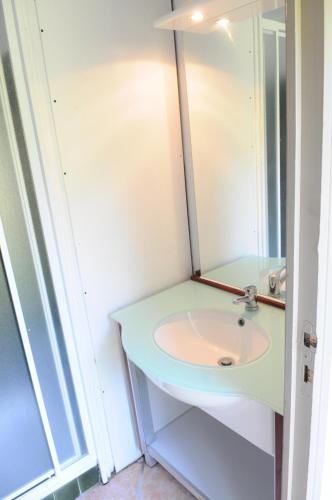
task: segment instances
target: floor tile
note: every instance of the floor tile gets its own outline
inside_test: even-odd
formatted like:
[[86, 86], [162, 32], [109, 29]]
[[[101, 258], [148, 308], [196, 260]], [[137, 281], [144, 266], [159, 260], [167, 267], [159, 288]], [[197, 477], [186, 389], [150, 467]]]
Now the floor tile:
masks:
[[54, 493], [55, 500], [75, 500], [79, 494], [80, 492], [77, 480], [74, 480], [64, 486], [58, 490]]
[[138, 483], [144, 467], [143, 461], [142, 463], [136, 463], [125, 469], [113, 477], [107, 485], [99, 485], [92, 488], [79, 497], [83, 500], [136, 500], [136, 492]]
[[164, 469], [159, 465], [154, 466], [156, 467], [150, 468], [146, 466], [144, 470], [144, 475], [141, 499], [144, 500], [188, 500], [193, 499], [193, 496], [172, 476]]
[[80, 496], [80, 500], [193, 500], [194, 498], [187, 490], [164, 469], [158, 464], [152, 468], [148, 467], [142, 462], [137, 462], [114, 476], [107, 485], [98, 485], [90, 489]]
[[78, 482], [79, 486], [81, 492], [84, 492], [93, 486], [99, 483], [99, 471], [97, 467], [94, 467], [83, 474], [78, 478]]

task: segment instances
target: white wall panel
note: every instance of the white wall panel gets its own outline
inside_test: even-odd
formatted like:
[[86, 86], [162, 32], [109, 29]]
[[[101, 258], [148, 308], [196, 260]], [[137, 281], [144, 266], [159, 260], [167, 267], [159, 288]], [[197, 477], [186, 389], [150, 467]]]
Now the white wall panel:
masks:
[[119, 2], [112, 0], [36, 0], [50, 94], [53, 103], [54, 119], [77, 253], [86, 299], [86, 304], [104, 399], [116, 468], [121, 469], [139, 456], [132, 421], [120, 344], [108, 318], [111, 312], [148, 295], [188, 278], [191, 270], [187, 223], [173, 38], [172, 32], [153, 29], [153, 21], [171, 9], [170, 0], [127, 0]]

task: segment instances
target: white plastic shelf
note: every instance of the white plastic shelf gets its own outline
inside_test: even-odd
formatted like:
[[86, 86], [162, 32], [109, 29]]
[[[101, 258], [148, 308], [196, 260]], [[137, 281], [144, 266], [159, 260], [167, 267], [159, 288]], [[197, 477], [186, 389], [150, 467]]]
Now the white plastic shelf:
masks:
[[157, 433], [154, 440], [149, 446], [149, 453], [199, 498], [206, 498], [210, 500], [274, 500], [274, 458], [256, 447], [198, 408], [192, 408], [187, 412]]

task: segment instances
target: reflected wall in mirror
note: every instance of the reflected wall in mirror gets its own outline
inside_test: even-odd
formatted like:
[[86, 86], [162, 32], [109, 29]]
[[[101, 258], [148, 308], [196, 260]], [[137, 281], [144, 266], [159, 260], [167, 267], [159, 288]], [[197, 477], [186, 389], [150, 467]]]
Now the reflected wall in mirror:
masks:
[[[249, 284], [255, 284], [261, 294], [283, 299], [285, 295], [286, 209], [286, 44], [285, 11], [284, 7], [249, 17], [245, 11], [243, 17], [237, 12], [236, 22], [224, 17], [215, 30], [205, 34], [190, 32], [177, 32], [177, 45], [182, 77], [182, 91], [181, 96], [183, 113], [187, 115], [187, 141], [190, 145], [190, 154], [186, 154], [187, 184], [188, 190], [193, 190], [187, 198], [194, 201], [189, 208], [191, 218], [195, 216], [196, 236], [192, 234], [192, 241], [197, 240], [197, 266], [203, 277], [242, 288]], [[177, 8], [184, 4], [177, 1]]]

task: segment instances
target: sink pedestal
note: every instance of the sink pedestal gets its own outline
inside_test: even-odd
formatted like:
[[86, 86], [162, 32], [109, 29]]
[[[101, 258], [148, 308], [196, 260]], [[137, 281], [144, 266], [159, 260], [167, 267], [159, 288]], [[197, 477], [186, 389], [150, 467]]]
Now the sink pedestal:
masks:
[[[224, 406], [201, 409], [176, 400], [157, 384], [151, 382], [142, 371], [129, 361], [128, 363], [142, 452], [148, 465], [153, 466], [157, 461], [185, 486], [196, 498], [214, 500], [244, 500], [274, 500], [275, 468], [274, 443], [274, 412], [266, 408], [269, 413], [271, 435], [269, 440], [262, 440], [254, 445], [250, 435], [244, 436], [236, 430], [235, 413], [239, 424], [247, 423], [248, 430], [262, 418], [263, 413], [257, 414], [259, 406], [264, 413], [264, 406], [238, 397], [225, 396]], [[256, 435], [262, 434], [262, 429], [266, 430], [266, 422], [256, 429]], [[227, 410], [230, 425], [221, 423], [223, 418], [227, 418]]]

